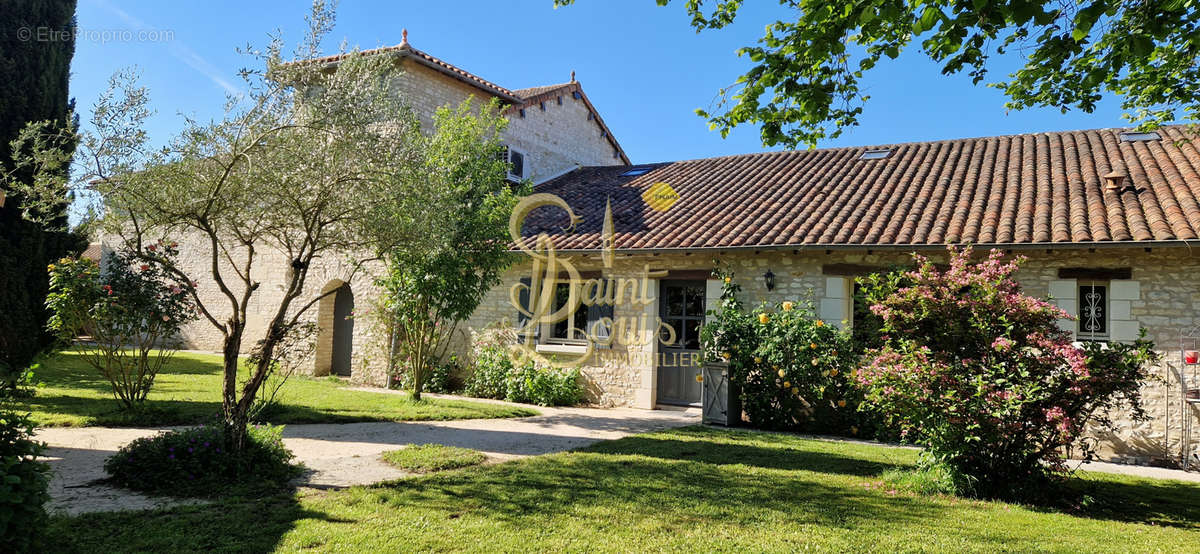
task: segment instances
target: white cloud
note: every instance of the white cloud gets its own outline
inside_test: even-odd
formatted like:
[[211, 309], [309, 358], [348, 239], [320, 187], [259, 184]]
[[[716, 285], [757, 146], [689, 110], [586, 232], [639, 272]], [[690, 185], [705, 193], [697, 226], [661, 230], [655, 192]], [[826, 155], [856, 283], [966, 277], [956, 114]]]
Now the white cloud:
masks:
[[[171, 41], [168, 51], [174, 57], [204, 76], [231, 95], [240, 96], [243, 91], [234, 85], [223, 76], [223, 72], [182, 41], [176, 39]], [[92, 1], [114, 14], [126, 24], [138, 30], [152, 30], [153, 28], [142, 20], [134, 16], [105, 0], [92, 0]]]

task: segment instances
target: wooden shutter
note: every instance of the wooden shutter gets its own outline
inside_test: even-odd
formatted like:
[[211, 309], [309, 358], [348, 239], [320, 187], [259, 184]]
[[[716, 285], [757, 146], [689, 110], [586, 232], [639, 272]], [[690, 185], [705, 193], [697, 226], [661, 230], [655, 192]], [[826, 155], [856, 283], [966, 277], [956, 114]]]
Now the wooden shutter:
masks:
[[[524, 285], [523, 289], [519, 292], [518, 303], [525, 311], [532, 312], [530, 297], [531, 278], [527, 277], [522, 277], [519, 282]], [[530, 317], [520, 310], [517, 310], [517, 330], [524, 330], [526, 325], [530, 324]], [[535, 330], [534, 336], [535, 340], [540, 339], [540, 324]]]

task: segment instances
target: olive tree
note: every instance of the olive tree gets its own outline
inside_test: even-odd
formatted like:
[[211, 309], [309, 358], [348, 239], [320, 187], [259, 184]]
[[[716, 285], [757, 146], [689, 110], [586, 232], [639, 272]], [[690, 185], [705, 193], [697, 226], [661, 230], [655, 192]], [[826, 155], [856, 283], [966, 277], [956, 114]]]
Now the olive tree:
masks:
[[[105, 230], [144, 263], [157, 265], [168, 275], [188, 282], [199, 316], [218, 330], [223, 338], [222, 414], [231, 446], [240, 448], [257, 393], [271, 372], [276, 349], [321, 299], [307, 284], [313, 263], [340, 263], [357, 269], [386, 252], [420, 247], [420, 238], [444, 232], [453, 223], [427, 216], [437, 209], [437, 183], [421, 178], [428, 139], [404, 99], [388, 90], [388, 73], [396, 70], [390, 57], [346, 54], [336, 66], [310, 61], [320, 57], [320, 42], [333, 25], [334, 12], [318, 0], [313, 6], [307, 34], [287, 63], [282, 40], [276, 34], [265, 49], [247, 51], [257, 68], [241, 70], [247, 92], [228, 99], [224, 116], [208, 122], [185, 118], [181, 130], [162, 147], [151, 148], [144, 125], [150, 111], [148, 94], [128, 71], [117, 75], [95, 106], [89, 130], [81, 136], [77, 160], [82, 189], [101, 199]], [[265, 295], [260, 282], [280, 254], [289, 262], [280, 289]], [[249, 309], [254, 305], [268, 314], [263, 337], [246, 337]], [[247, 376], [239, 382], [239, 359], [245, 342], [256, 339], [258, 345]], [[148, 247], [173, 237], [184, 245], [178, 261]], [[36, 182], [15, 185], [27, 198], [39, 198]], [[30, 159], [43, 172], [58, 162], [51, 156]], [[205, 285], [217, 291], [213, 296], [198, 293]], [[44, 194], [45, 202], [55, 202], [54, 195]], [[37, 136], [36, 128], [27, 134], [31, 141]]]

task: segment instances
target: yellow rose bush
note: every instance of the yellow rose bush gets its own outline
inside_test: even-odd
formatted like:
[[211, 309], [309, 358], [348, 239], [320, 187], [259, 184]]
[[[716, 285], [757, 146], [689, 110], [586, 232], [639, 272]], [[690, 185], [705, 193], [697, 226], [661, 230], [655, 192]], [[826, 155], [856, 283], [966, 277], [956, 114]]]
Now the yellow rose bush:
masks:
[[830, 325], [824, 325], [816, 318], [810, 301], [787, 301], [777, 304], [764, 304], [747, 311], [737, 297], [740, 289], [730, 274], [722, 273], [723, 290], [721, 303], [715, 318], [701, 329], [701, 339], [707, 360], [729, 362], [731, 383], [738, 389], [749, 424], [755, 427], [850, 435], [852, 427], [864, 427], [863, 415], [856, 410], [862, 399], [847, 377], [856, 364], [855, 352], [849, 335]]

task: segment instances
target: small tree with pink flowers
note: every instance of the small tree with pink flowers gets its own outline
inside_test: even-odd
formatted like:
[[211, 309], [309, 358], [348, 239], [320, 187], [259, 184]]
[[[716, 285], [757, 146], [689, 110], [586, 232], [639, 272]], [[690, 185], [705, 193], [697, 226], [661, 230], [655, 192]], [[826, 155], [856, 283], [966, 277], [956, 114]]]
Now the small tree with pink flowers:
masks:
[[906, 438], [924, 446], [923, 469], [939, 469], [956, 493], [989, 497], [1032, 497], [1047, 489], [1044, 485], [1068, 474], [1067, 456], [1092, 458], [1095, 444], [1083, 438], [1085, 427], [1113, 428], [1105, 413], [1120, 406], [1138, 418], [1144, 418], [1139, 391], [1150, 364], [1158, 359], [1150, 342], [1143, 337], [1132, 343], [1072, 345], [1072, 336], [1056, 323], [1071, 316], [1051, 303], [1023, 294], [1012, 276], [1024, 258], [1005, 260], [1001, 252], [993, 249], [986, 259], [972, 262], [970, 247], [950, 250], [950, 267], [941, 269], [924, 257], [916, 254], [917, 270], [875, 275], [862, 279], [871, 311], [882, 320], [882, 346], [869, 350], [854, 379], [865, 392], [867, 406], [883, 413]]
[[[146, 262], [136, 252], [124, 251], [109, 254], [103, 273], [94, 261], [84, 258], [64, 258], [49, 266], [50, 288], [46, 303], [50, 312], [49, 327], [68, 344], [81, 335], [89, 336], [95, 347], [80, 350], [80, 356], [110, 383], [115, 399], [126, 409], [138, 408], [146, 398], [160, 369], [170, 360], [179, 344], [178, 335], [183, 326], [195, 319], [194, 284], [178, 280], [159, 263]], [[177, 244], [160, 241], [145, 247], [145, 252], [172, 264], [179, 254]]]

